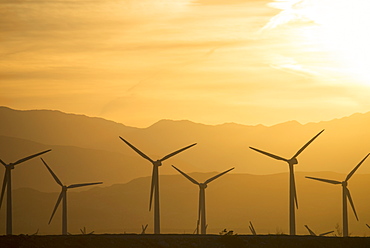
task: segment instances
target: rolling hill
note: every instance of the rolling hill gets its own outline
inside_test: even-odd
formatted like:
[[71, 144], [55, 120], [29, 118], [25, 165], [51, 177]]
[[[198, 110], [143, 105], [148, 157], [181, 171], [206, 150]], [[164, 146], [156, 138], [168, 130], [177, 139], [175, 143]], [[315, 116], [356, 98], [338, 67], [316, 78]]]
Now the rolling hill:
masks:
[[[250, 234], [248, 227], [249, 221], [252, 221], [257, 232], [261, 234], [273, 234], [288, 233], [288, 173], [282, 173], [270, 175], [257, 175], [230, 173], [210, 183], [206, 191], [206, 198], [208, 233], [218, 234], [222, 230], [226, 228], [240, 234]], [[95, 233], [140, 233], [142, 224], [150, 224], [146, 233], [153, 233], [152, 212], [148, 212], [150, 177], [141, 177], [124, 184], [93, 186], [82, 191], [68, 190], [69, 233], [78, 234], [80, 228], [86, 227], [87, 231], [95, 231]], [[341, 226], [341, 187], [305, 179], [305, 175], [340, 180], [345, 179], [345, 175], [331, 172], [298, 172], [296, 176], [299, 207], [297, 211], [297, 233], [301, 235], [309, 235], [303, 225], [308, 225], [315, 231], [319, 233], [334, 230], [337, 234], [336, 225]], [[161, 175], [161, 209], [162, 233], [193, 233], [196, 225], [198, 202], [198, 187], [190, 182], [181, 175]], [[55, 185], [52, 192], [42, 192], [28, 188], [21, 188], [14, 190], [14, 230], [16, 234], [24, 233], [33, 234], [38, 228], [41, 235], [50, 234], [61, 234], [61, 208], [57, 211], [51, 224], [47, 224], [59, 193], [59, 188]], [[365, 224], [370, 222], [370, 197], [368, 193], [370, 186], [370, 174], [355, 174], [349, 184], [352, 196], [360, 221], [356, 221], [353, 212], [349, 211], [350, 234], [359, 236], [370, 235], [370, 231]], [[190, 173], [192, 177], [201, 181], [210, 177], [216, 173]], [[0, 210], [0, 221], [4, 224], [5, 208]], [[0, 233], [4, 233], [5, 225], [0, 225]], [[50, 181], [54, 180], [49, 176]]]
[[[188, 171], [198, 172], [221, 171], [225, 168], [235, 166], [235, 173], [266, 174], [287, 172], [287, 166], [282, 162], [276, 161], [250, 150], [249, 145], [258, 148], [289, 158], [304, 144], [321, 130], [326, 129], [297, 159], [301, 162], [296, 167], [296, 171], [331, 171], [341, 173], [345, 173], [362, 159], [370, 150], [370, 113], [358, 114], [343, 118], [325, 122], [302, 124], [292, 121], [268, 127], [260, 125], [254, 126], [248, 126], [231, 123], [213, 126], [185, 121], [162, 120], [146, 128], [135, 128], [103, 119], [48, 110], [38, 110], [20, 111], [4, 107], [0, 107], [1, 126], [0, 131], [0, 158], [6, 161], [11, 161], [27, 155], [31, 152], [39, 152], [35, 147], [46, 148], [53, 148], [53, 151], [45, 156], [49, 163], [61, 166], [68, 171], [73, 168], [75, 175], [88, 174], [87, 168], [101, 175], [116, 174], [102, 178], [108, 185], [113, 183], [126, 182], [139, 176], [150, 175], [151, 171], [150, 165], [117, 137], [122, 136], [155, 160], [173, 151], [193, 143], [198, 142], [196, 146], [166, 161], [161, 168], [161, 173], [168, 174], [173, 174], [170, 163], [181, 166]], [[370, 166], [364, 165], [358, 173], [370, 173]], [[118, 175], [122, 175], [122, 180], [118, 179]], [[23, 185], [28, 188], [33, 185]], [[29, 142], [39, 143], [33, 145]]]

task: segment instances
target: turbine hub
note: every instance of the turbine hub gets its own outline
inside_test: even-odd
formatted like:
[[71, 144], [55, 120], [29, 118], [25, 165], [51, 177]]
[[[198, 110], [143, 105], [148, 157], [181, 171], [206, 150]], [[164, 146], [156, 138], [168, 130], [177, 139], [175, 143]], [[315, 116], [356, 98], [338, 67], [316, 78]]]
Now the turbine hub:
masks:
[[14, 163], [10, 163], [9, 162], [8, 167], [10, 167], [10, 169], [14, 169], [16, 167], [12, 164]]
[[294, 157], [290, 159], [289, 162], [290, 164], [295, 165], [293, 164], [298, 164], [298, 162], [297, 158]]
[[155, 160], [153, 164], [156, 166], [161, 166], [162, 164], [160, 160], [157, 160], [156, 162]]
[[344, 181], [342, 182], [342, 186], [346, 187], [348, 184], [348, 182]]
[[200, 182], [199, 186], [204, 189], [207, 188], [207, 184], [201, 183]]

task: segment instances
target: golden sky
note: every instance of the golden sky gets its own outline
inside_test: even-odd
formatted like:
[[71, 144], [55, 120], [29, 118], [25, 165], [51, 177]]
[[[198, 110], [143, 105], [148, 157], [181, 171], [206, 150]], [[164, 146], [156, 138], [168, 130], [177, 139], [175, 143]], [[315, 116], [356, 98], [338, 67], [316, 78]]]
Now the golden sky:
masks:
[[274, 0], [104, 0], [2, 0], [0, 4], [0, 104], [18, 109], [54, 109], [68, 112], [102, 117], [133, 126], [146, 127], [161, 119], [184, 119], [209, 124], [218, 124], [228, 122], [270, 125], [290, 120], [297, 120], [303, 123], [342, 117], [353, 113], [370, 111], [370, 98], [367, 93], [370, 89], [370, 35], [368, 31], [370, 3], [366, 0]]

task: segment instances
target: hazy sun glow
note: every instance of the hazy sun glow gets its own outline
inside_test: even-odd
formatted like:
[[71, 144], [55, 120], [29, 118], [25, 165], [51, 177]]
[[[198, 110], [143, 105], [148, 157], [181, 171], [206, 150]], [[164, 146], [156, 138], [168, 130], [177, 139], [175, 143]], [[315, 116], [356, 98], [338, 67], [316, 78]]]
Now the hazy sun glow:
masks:
[[299, 31], [307, 43], [317, 47], [317, 49], [329, 52], [332, 59], [338, 63], [340, 69], [336, 73], [347, 75], [360, 84], [370, 85], [370, 76], [369, 72], [370, 64], [370, 51], [369, 47], [370, 41], [370, 35], [368, 31], [368, 27], [370, 23], [368, 12], [370, 9], [370, 2], [365, 0], [356, 0], [352, 1], [340, 0], [290, 0], [286, 1], [282, 0], [277, 0], [269, 6], [282, 10], [277, 16], [273, 17], [268, 25], [265, 26], [268, 28], [274, 28], [281, 25], [298, 21], [308, 23], [306, 28], [299, 27]]
[[364, 0], [174, 0], [61, 1], [56, 0], [40, 0], [36, 1], [0, 1], [0, 104], [17, 109], [51, 109], [102, 117], [133, 126], [146, 127], [161, 119], [185, 119], [208, 124], [217, 124], [228, 122], [271, 125], [294, 119], [303, 123], [339, 118], [358, 112], [367, 112], [370, 108], [370, 100], [366, 94], [370, 86], [370, 77], [367, 72], [370, 65], [370, 40], [367, 34], [367, 15], [370, 3]]

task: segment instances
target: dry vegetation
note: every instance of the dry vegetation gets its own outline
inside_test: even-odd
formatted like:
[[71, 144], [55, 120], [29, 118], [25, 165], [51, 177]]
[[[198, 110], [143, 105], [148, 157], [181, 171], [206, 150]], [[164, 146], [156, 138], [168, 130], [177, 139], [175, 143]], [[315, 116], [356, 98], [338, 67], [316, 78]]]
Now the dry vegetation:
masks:
[[310, 248], [314, 247], [327, 248], [331, 247], [352, 248], [370, 247], [370, 238], [366, 237], [352, 237], [346, 238], [330, 237], [297, 236], [275, 235], [252, 236], [242, 235], [180, 235], [176, 234], [160, 235], [143, 235], [127, 234], [123, 235], [119, 234], [114, 235], [108, 234], [100, 235], [79, 235], [57, 236], [40, 236], [36, 235], [30, 236], [26, 235], [12, 236], [0, 236], [0, 243], [2, 248], [25, 247], [34, 248], [47, 247], [62, 248], [70, 247], [77, 248], [81, 247], [86, 248], [119, 248], [143, 248], [152, 247], [165, 248], [169, 247], [174, 248], [178, 247], [211, 248], [225, 248], [229, 247], [242, 248], [244, 247], [253, 248], [261, 247], [266, 248], [274, 248], [276, 247], [289, 248], [297, 247], [302, 248]]

